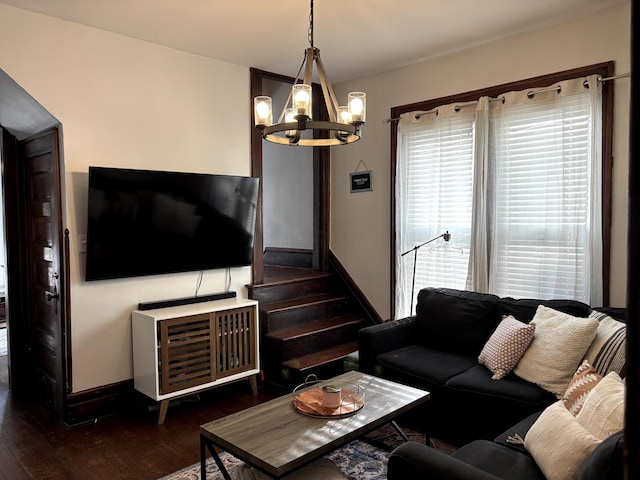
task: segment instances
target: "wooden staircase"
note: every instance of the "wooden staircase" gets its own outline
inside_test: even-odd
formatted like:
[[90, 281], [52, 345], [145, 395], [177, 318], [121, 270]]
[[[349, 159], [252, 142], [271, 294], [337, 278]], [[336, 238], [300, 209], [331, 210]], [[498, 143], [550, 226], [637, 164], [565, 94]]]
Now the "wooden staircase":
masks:
[[263, 284], [248, 285], [249, 297], [259, 301], [261, 339], [261, 364], [267, 380], [289, 386], [300, 383], [308, 374], [315, 373], [320, 379], [342, 372], [342, 360], [357, 349], [357, 331], [369, 323], [353, 308], [348, 294], [342, 292], [333, 273], [315, 273], [310, 269], [273, 266], [265, 266], [265, 276]]

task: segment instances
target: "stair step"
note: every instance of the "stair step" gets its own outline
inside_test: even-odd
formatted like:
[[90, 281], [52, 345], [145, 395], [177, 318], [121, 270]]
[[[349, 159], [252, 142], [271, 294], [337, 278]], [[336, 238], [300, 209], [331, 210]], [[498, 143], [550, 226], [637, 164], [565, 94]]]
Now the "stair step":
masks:
[[364, 319], [353, 315], [346, 315], [339, 317], [320, 319], [307, 324], [298, 325], [268, 334], [265, 338], [265, 348], [270, 354], [274, 354], [283, 360], [287, 360], [298, 357], [317, 350], [322, 350], [350, 341], [357, 340], [357, 332], [363, 327]]
[[309, 305], [315, 305], [338, 300], [345, 300], [347, 299], [346, 295], [338, 293], [323, 293], [305, 297], [298, 297], [298, 298], [260, 304], [260, 310], [269, 313], [299, 308]]
[[278, 330], [267, 334], [265, 338], [284, 342], [293, 340], [312, 335], [326, 334], [330, 330], [361, 324], [365, 321], [358, 316], [352, 315], [345, 315], [337, 317], [319, 319], [310, 323], [306, 323]]
[[343, 359], [358, 349], [358, 342], [355, 341], [343, 344], [327, 349], [315, 352], [311, 354], [299, 357], [283, 362], [283, 366], [296, 372], [302, 373]]
[[312, 296], [318, 292], [323, 292], [330, 291], [330, 285], [333, 275], [329, 273], [316, 273], [306, 270], [301, 269], [303, 273], [299, 276], [294, 278], [287, 278], [266, 283], [250, 285], [247, 286], [250, 298], [257, 300], [262, 304], [266, 304], [278, 302], [296, 298]]
[[342, 294], [328, 293], [324, 293], [310, 297], [303, 297], [291, 300], [260, 305], [260, 314], [263, 319], [263, 333], [270, 333], [277, 330], [289, 327], [294, 323], [297, 325], [310, 322], [318, 318], [327, 317], [336, 317], [342, 315], [346, 311], [348, 297]]

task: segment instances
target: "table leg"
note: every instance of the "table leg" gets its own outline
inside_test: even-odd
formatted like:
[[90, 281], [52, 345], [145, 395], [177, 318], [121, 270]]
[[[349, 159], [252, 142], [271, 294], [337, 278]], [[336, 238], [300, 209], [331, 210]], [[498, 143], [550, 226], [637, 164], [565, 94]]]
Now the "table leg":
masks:
[[[390, 421], [392, 425], [401, 436], [405, 442], [409, 442], [409, 438], [407, 436], [395, 421]], [[425, 444], [428, 446], [433, 446], [431, 443], [431, 439], [429, 433], [425, 433]]]
[[392, 426], [393, 426], [403, 439], [406, 443], [407, 441], [408, 443], [409, 439], [402, 429], [401, 429], [395, 421], [391, 421]]
[[200, 476], [201, 480], [206, 480], [206, 454], [205, 441], [203, 436], [200, 436], [200, 460], [201, 474]]
[[208, 441], [205, 437], [201, 435], [200, 438], [200, 452], [201, 480], [206, 480], [206, 449], [208, 449], [212, 457], [215, 461], [221, 473], [225, 480], [232, 480], [230, 475], [216, 451], [212, 443]]

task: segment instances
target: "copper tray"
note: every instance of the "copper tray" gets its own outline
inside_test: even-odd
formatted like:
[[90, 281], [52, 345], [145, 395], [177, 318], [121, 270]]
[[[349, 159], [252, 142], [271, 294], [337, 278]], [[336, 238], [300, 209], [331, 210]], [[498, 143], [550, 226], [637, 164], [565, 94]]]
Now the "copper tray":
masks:
[[295, 409], [302, 414], [320, 418], [337, 418], [352, 415], [363, 408], [365, 404], [364, 399], [364, 389], [356, 384], [342, 382], [338, 384], [332, 381], [331, 385], [339, 387], [341, 391], [341, 401], [338, 406], [332, 407], [323, 405], [323, 400], [322, 383], [318, 382], [311, 387], [306, 383], [296, 387], [293, 402]]

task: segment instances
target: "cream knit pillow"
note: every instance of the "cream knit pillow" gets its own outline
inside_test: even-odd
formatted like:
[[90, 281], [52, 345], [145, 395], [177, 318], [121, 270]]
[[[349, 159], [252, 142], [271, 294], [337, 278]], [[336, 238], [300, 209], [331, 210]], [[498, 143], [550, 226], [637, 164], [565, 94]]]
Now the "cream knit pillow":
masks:
[[574, 317], [541, 305], [537, 309], [535, 316], [530, 323], [535, 325], [535, 332], [532, 342], [514, 369], [515, 375], [536, 384], [561, 398], [565, 392], [572, 378], [594, 338], [598, 327], [598, 321], [594, 319]]
[[600, 444], [600, 440], [587, 431], [565, 407], [561, 401], [559, 401], [546, 408], [526, 434], [524, 441], [524, 445], [548, 480], [573, 480], [578, 478], [584, 462], [591, 452]]

